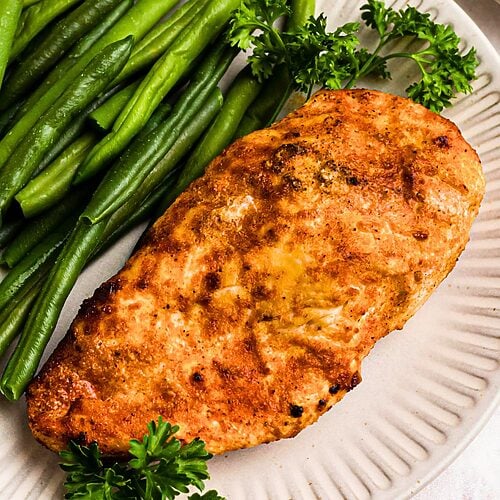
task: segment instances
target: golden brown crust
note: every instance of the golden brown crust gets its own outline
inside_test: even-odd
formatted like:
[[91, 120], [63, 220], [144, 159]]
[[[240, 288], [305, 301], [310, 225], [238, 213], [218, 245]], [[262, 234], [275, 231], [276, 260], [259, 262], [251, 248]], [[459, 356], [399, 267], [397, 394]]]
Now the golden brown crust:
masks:
[[150, 230], [142, 246], [119, 274], [100, 287], [82, 307], [69, 332], [27, 392], [29, 423], [36, 438], [53, 450], [62, 449], [70, 438], [86, 442], [96, 440], [107, 455], [125, 454], [130, 438], [143, 436], [147, 422], [161, 416], [180, 426], [183, 439], [202, 438], [210, 451], [217, 453], [292, 436], [314, 421], [360, 381], [360, 363], [379, 338], [404, 325], [454, 265], [465, 244], [485, 188], [478, 157], [451, 122], [406, 99], [372, 90], [320, 91], [309, 103], [271, 128], [238, 140], [211, 164], [205, 176], [194, 183]]

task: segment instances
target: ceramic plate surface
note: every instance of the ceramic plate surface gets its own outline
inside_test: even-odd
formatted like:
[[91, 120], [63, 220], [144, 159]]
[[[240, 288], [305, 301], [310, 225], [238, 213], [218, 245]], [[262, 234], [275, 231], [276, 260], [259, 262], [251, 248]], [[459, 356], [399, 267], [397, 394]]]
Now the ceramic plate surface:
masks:
[[[440, 22], [452, 24], [467, 46], [475, 45], [481, 62], [473, 95], [459, 98], [445, 115], [457, 123], [468, 141], [476, 148], [482, 159], [487, 182], [487, 194], [471, 234], [471, 240], [455, 269], [424, 306], [408, 323], [403, 331], [393, 333], [379, 342], [364, 362], [362, 383], [316, 423], [294, 438], [218, 457], [209, 462], [212, 478], [209, 485], [232, 500], [287, 499], [392, 499], [409, 497], [439, 473], [460, 452], [479, 430], [498, 403], [500, 380], [500, 63], [498, 55], [472, 21], [450, 0], [413, 0], [411, 4], [428, 12]], [[63, 498], [62, 475], [57, 466], [57, 458], [34, 442], [27, 428], [23, 404], [0, 401], [0, 499]], [[68, 300], [49, 351], [53, 349], [67, 329], [81, 302], [101, 283], [121, 267], [140, 233], [136, 231], [124, 239], [85, 272]], [[324, 0], [317, 2], [317, 12], [326, 11], [332, 26], [360, 18], [358, 0]], [[410, 64], [393, 67], [393, 81], [376, 87], [401, 94], [413, 70]], [[394, 3], [397, 8], [406, 5], [402, 0]]]

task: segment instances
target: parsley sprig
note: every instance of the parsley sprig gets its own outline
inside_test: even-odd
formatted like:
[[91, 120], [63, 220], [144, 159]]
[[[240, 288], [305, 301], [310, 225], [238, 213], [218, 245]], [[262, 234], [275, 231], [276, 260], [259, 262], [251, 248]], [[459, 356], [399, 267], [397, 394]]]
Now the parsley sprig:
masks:
[[[355, 80], [370, 73], [379, 68], [386, 68], [387, 61], [396, 58], [406, 58], [416, 62], [421, 74], [421, 79], [411, 84], [406, 90], [408, 96], [432, 110], [438, 112], [451, 105], [450, 99], [458, 92], [469, 93], [473, 90], [469, 82], [476, 78], [475, 72], [478, 62], [475, 49], [471, 48], [467, 53], [461, 56], [459, 47], [460, 39], [450, 26], [433, 22], [428, 13], [422, 13], [410, 6], [403, 10], [398, 11], [386, 7], [383, 2], [376, 0], [368, 0], [368, 3], [362, 6], [362, 18], [368, 26], [376, 30], [380, 38], [377, 48], [353, 78]], [[393, 42], [407, 37], [425, 42], [425, 47], [415, 52], [395, 52], [382, 55], [383, 49], [388, 47]]]
[[292, 32], [281, 32], [275, 24], [278, 18], [290, 13], [286, 0], [244, 0], [232, 19], [228, 37], [231, 44], [245, 50], [252, 48], [252, 53], [248, 59], [253, 75], [261, 82], [271, 75], [276, 65], [283, 64], [287, 67], [296, 89], [310, 94], [314, 85], [321, 84], [326, 87], [336, 89], [341, 88], [342, 82], [351, 76], [353, 64], [356, 68], [358, 61], [355, 51], [359, 41], [355, 34], [359, 28], [359, 23], [349, 23], [330, 33], [326, 31], [327, 19], [323, 14], [317, 18], [311, 17], [304, 26]]
[[[371, 75], [386, 79], [391, 77], [387, 64], [390, 59], [405, 58], [414, 61], [420, 70], [421, 78], [410, 85], [406, 90], [409, 97], [436, 112], [450, 105], [451, 98], [458, 92], [468, 93], [472, 91], [470, 83], [476, 77], [475, 72], [478, 62], [473, 48], [462, 56], [459, 48], [460, 40], [451, 27], [433, 22], [429, 14], [420, 12], [412, 7], [397, 11], [376, 0], [370, 0], [361, 8], [363, 21], [379, 35], [378, 46], [371, 52], [361, 46], [357, 35], [360, 27], [358, 22], [347, 23], [332, 32], [327, 32], [327, 21], [325, 16], [311, 17], [304, 26], [293, 32], [281, 32], [276, 25], [277, 19], [290, 13], [286, 0], [243, 0], [241, 8], [234, 15], [228, 37], [231, 44], [244, 50], [253, 49], [248, 59], [254, 75], [261, 82], [271, 75], [276, 65], [283, 64], [287, 67], [293, 87], [310, 95], [316, 84], [330, 89], [351, 88], [360, 78]], [[402, 39], [418, 40], [424, 43], [425, 47], [407, 52], [391, 52], [389, 48]]]
[[[205, 443], [197, 438], [184, 446], [174, 435], [180, 427], [170, 425], [159, 417], [158, 424], [152, 422], [148, 424], [148, 433], [142, 441], [130, 440], [130, 454], [133, 458], [127, 463], [116, 463], [108, 466], [104, 463], [97, 445], [93, 442], [89, 447], [70, 442], [68, 449], [60, 453], [62, 461], [61, 467], [68, 475], [65, 485], [67, 493], [66, 498], [84, 500], [120, 500], [125, 499], [170, 500], [182, 493], [188, 493], [190, 485], [202, 492], [204, 488], [204, 481], [209, 478], [206, 462], [213, 456], [205, 450]], [[190, 500], [224, 500], [213, 489], [202, 495], [195, 493], [190, 496]]]

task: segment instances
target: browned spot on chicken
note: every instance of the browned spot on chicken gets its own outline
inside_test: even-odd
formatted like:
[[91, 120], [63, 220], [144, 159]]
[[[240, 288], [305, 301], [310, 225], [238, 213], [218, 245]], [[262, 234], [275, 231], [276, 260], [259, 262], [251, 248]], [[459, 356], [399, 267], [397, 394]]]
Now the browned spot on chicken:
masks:
[[449, 140], [447, 136], [438, 136], [434, 141], [436, 145], [440, 148], [448, 148], [450, 147]]

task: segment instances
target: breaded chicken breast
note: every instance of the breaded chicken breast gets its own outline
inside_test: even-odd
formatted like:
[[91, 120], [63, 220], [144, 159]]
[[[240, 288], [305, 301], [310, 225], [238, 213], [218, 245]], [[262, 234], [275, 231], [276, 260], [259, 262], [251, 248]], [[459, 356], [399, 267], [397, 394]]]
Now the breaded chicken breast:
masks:
[[148, 422], [160, 416], [181, 428], [179, 436], [187, 441], [199, 436], [214, 454], [293, 436], [316, 420], [361, 381], [361, 363], [377, 340], [406, 323], [453, 267], [468, 240], [469, 231], [483, 195], [484, 181], [479, 160], [453, 123], [407, 99], [370, 90], [320, 91], [304, 106], [270, 128], [255, 132], [235, 142], [210, 164], [205, 175], [190, 186], [152, 227], [138, 250], [119, 273], [103, 285], [82, 306], [67, 335], [27, 391], [29, 422], [35, 438], [54, 451], [62, 450], [71, 438], [86, 443], [97, 441], [105, 455], [126, 455], [130, 439], [143, 437]]

